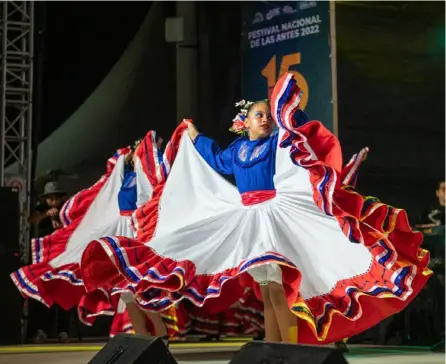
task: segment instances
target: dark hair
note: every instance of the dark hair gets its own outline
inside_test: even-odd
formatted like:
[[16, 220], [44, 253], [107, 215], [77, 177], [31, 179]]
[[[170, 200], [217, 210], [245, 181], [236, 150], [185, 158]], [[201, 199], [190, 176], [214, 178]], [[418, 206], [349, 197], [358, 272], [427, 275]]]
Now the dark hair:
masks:
[[251, 104], [247, 110], [247, 113], [249, 113], [254, 106], [260, 104], [264, 104], [264, 103], [268, 105], [269, 108], [270, 106], [270, 101], [267, 99], [263, 99], [265, 100], [261, 100], [253, 102], [253, 104]]
[[441, 184], [444, 183], [445, 183], [445, 179], [441, 179], [443, 180], [438, 181], [436, 188], [437, 192], [441, 187]]

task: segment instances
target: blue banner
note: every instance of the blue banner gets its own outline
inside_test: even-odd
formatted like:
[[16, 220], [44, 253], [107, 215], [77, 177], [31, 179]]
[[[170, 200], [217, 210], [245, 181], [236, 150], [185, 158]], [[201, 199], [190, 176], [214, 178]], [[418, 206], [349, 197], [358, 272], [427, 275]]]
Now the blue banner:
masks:
[[276, 82], [285, 72], [292, 72], [304, 94], [300, 107], [305, 110], [311, 120], [319, 120], [333, 132], [334, 122], [332, 86], [332, 72], [330, 38], [330, 10], [328, 1], [282, 1], [280, 2], [243, 2], [242, 70], [242, 96], [248, 100], [259, 100], [269, 97]]

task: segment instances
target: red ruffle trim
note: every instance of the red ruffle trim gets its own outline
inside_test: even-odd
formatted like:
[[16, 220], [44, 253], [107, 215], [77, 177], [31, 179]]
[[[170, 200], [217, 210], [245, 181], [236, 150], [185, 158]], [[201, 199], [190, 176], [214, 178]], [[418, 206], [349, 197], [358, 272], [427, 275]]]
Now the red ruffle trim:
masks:
[[[157, 170], [158, 171], [152, 179], [151, 182], [154, 189], [151, 200], [136, 210], [134, 214], [138, 227], [137, 232], [137, 239], [142, 242], [150, 241], [154, 233], [157, 221], [158, 221], [158, 208], [159, 200], [172, 164], [177, 154], [182, 135], [187, 128], [187, 124], [183, 122], [176, 129], [166, 147], [164, 152], [163, 161]], [[146, 173], [150, 173], [148, 168]], [[154, 175], [153, 171], [150, 175]]]

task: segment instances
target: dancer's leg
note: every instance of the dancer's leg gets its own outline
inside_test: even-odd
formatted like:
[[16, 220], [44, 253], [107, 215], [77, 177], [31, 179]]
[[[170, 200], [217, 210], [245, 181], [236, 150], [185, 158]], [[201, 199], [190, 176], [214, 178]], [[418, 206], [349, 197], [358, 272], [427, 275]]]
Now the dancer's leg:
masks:
[[132, 322], [133, 328], [136, 334], [145, 335], [150, 334], [147, 330], [146, 323], [146, 313], [141, 310], [134, 302], [126, 302], [126, 305], [131, 322]]
[[267, 342], [281, 342], [282, 339], [278, 323], [273, 305], [270, 297], [270, 293], [268, 284], [261, 284], [260, 286], [264, 308], [264, 320], [265, 334], [265, 338]]
[[146, 314], [152, 322], [154, 326], [155, 330], [155, 336], [160, 337], [167, 337], [168, 333], [167, 328], [160, 314], [158, 313], [150, 312], [146, 312]]
[[269, 292], [272, 304], [274, 308], [275, 315], [277, 318], [279, 328], [283, 343], [297, 343], [297, 318], [291, 311], [288, 305], [284, 291], [282, 285], [274, 282], [270, 282], [268, 288], [269, 286]]
[[121, 299], [125, 304], [135, 333], [141, 335], [146, 335], [151, 334], [147, 331], [147, 327], [146, 323], [147, 317], [146, 313], [137, 306], [134, 301], [134, 295], [130, 292], [123, 292], [121, 295]]

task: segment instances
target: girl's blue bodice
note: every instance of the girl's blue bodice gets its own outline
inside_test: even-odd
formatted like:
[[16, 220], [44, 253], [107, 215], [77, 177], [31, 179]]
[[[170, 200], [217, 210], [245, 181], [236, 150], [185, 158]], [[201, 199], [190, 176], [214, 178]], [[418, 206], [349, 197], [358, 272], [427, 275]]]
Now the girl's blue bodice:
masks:
[[119, 207], [121, 212], [133, 212], [137, 207], [136, 205], [137, 197], [136, 172], [128, 165], [126, 165], [124, 171], [124, 176], [120, 190], [118, 194], [118, 201]]
[[196, 149], [206, 162], [216, 171], [222, 174], [229, 175], [233, 174], [235, 178], [237, 187], [240, 193], [264, 190], [274, 190], [275, 160], [279, 133], [276, 131], [270, 137], [251, 141], [246, 137], [241, 137], [237, 139], [225, 150], [220, 149], [216, 143], [211, 139], [200, 134], [196, 138], [194, 142]]

